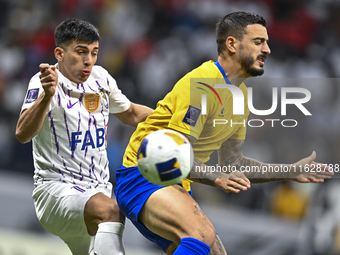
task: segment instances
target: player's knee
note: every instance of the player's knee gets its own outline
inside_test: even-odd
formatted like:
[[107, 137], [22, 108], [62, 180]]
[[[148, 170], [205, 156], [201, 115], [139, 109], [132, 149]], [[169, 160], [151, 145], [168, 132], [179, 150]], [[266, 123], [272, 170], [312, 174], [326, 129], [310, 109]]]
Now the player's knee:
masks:
[[105, 210], [102, 215], [102, 222], [121, 222], [121, 219], [122, 215], [117, 203], [116, 200], [111, 199], [113, 200], [112, 201], [106, 205]]
[[193, 237], [203, 242], [209, 246], [210, 248], [213, 244], [215, 239], [216, 233], [215, 229], [211, 223], [210, 222], [207, 224], [205, 224], [205, 226], [197, 231], [196, 236]]
[[216, 235], [216, 232], [214, 227], [210, 221], [209, 220], [205, 220], [202, 224], [197, 224], [195, 228], [190, 231], [182, 236], [181, 238], [186, 237], [191, 237], [196, 239], [206, 244], [210, 247], [213, 245]]

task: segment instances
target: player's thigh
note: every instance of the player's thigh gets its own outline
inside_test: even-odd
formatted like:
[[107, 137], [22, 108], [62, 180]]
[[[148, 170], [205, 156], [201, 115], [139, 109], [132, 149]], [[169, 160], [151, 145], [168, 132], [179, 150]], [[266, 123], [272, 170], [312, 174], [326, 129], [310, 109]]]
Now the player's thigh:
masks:
[[90, 198], [95, 195], [99, 191], [91, 190], [87, 190], [70, 184], [54, 182], [50, 182], [39, 186], [34, 190], [33, 195], [37, 216], [43, 227], [51, 233], [60, 237], [68, 246], [72, 252], [72, 254], [80, 255], [85, 254], [90, 254], [93, 249], [93, 238], [88, 233], [84, 218], [84, 211], [85, 205]]
[[90, 235], [94, 235], [97, 231], [98, 227], [98, 224], [105, 222], [122, 222], [123, 218], [118, 206], [117, 201], [107, 196], [102, 193], [97, 193], [90, 198], [87, 202], [84, 209], [84, 217], [87, 228]]
[[179, 185], [173, 185], [165, 187], [154, 192], [145, 203], [139, 215], [139, 221], [153, 232], [167, 239], [172, 241], [178, 245], [180, 241], [183, 237], [192, 237], [204, 242], [210, 246], [213, 244], [215, 237], [215, 229], [209, 220], [200, 208], [195, 200]]
[[70, 184], [51, 182], [52, 183], [47, 183], [36, 188], [33, 193], [33, 198], [35, 203], [35, 207], [38, 219], [44, 228], [53, 234], [59, 236], [64, 240], [65, 237], [71, 236], [75, 236], [79, 237], [84, 236], [88, 236], [88, 234], [84, 219], [84, 211], [85, 205], [90, 198], [98, 192], [94, 190], [87, 190]]

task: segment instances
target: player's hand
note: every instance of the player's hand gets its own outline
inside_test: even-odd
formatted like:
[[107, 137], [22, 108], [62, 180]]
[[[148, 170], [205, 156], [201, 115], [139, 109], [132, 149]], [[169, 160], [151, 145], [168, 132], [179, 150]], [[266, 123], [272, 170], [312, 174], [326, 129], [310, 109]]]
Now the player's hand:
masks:
[[41, 74], [39, 76], [40, 80], [46, 96], [51, 97], [55, 94], [57, 84], [58, 80], [58, 75], [56, 71], [56, 67], [55, 66], [51, 66], [48, 64], [43, 63], [39, 65], [39, 66]]
[[229, 174], [226, 174], [222, 177], [215, 180], [215, 186], [221, 189], [225, 192], [230, 193], [228, 192], [238, 193], [242, 190], [243, 191], [245, 191], [251, 187], [249, 179], [241, 172], [233, 172]]
[[314, 161], [316, 157], [316, 154], [314, 150], [310, 156], [303, 159], [294, 164], [294, 167], [291, 168], [290, 173], [294, 176], [290, 179], [301, 183], [319, 183], [324, 182], [325, 179], [330, 179], [334, 174], [334, 173], [333, 169], [326, 164], [318, 163]]

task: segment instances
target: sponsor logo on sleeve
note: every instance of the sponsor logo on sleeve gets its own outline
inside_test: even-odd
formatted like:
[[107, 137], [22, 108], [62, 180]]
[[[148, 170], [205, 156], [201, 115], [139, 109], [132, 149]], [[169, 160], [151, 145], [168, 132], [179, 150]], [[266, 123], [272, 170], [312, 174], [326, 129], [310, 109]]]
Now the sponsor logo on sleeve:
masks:
[[37, 89], [32, 89], [28, 90], [27, 96], [25, 100], [25, 104], [30, 103], [32, 103], [36, 101], [38, 97], [39, 93], [39, 88], [35, 88]]
[[182, 122], [191, 126], [194, 127], [196, 126], [198, 119], [201, 113], [201, 109], [198, 108], [194, 106], [190, 105], [189, 105], [188, 109], [182, 121]]

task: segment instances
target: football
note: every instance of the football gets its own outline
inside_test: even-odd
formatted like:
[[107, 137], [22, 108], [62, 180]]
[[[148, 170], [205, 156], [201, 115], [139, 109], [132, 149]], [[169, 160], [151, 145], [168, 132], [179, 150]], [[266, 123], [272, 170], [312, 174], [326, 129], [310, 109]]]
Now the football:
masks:
[[178, 183], [182, 180], [187, 177], [193, 165], [193, 150], [191, 145], [187, 138], [178, 132], [167, 129], [158, 130], [151, 133], [144, 138], [137, 153], [138, 166], [141, 173], [146, 179], [152, 183], [159, 185], [172, 185]]

